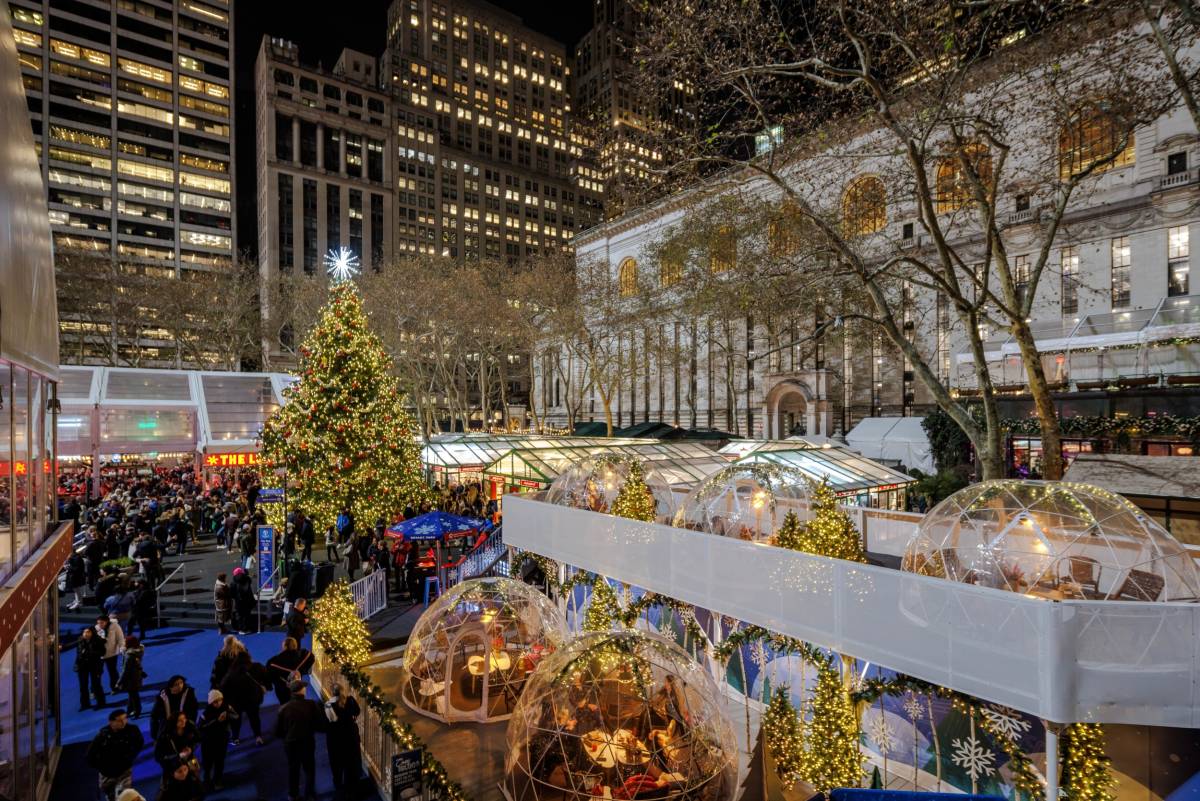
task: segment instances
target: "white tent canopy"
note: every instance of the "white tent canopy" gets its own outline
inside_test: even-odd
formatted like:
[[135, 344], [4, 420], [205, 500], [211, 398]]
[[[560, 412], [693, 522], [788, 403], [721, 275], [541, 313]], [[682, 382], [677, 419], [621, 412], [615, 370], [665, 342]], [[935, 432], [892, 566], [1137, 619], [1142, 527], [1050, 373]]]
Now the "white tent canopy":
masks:
[[850, 448], [871, 459], [896, 461], [911, 469], [918, 469], [926, 473], [936, 472], [928, 437], [922, 426], [923, 417], [873, 417], [863, 419], [845, 436]]

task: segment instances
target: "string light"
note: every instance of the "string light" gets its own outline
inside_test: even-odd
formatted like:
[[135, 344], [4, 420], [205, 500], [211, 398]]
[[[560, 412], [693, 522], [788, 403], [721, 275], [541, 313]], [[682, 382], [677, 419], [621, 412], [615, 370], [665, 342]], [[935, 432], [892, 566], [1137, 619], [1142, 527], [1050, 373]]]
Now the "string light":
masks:
[[1066, 727], [1062, 740], [1064, 751], [1062, 782], [1063, 794], [1070, 801], [1114, 801], [1116, 784], [1111, 769], [1111, 760], [1105, 755], [1105, 735], [1101, 725], [1093, 723], [1075, 723]]
[[370, 656], [370, 641], [367, 627], [359, 615], [348, 582], [344, 579], [340, 579], [328, 587], [323, 595], [313, 605], [314, 631], [328, 643], [327, 649], [340, 662], [356, 666], [362, 665]]
[[834, 660], [826, 659], [817, 666], [817, 680], [810, 699], [811, 716], [805, 734], [807, 749], [803, 760], [804, 779], [820, 792], [828, 794], [833, 788], [860, 787], [863, 771], [863, 759], [859, 746], [860, 741], [857, 716]]
[[780, 779], [788, 786], [796, 784], [804, 775], [804, 741], [803, 730], [798, 713], [790, 699], [789, 687], [785, 684], [775, 688], [761, 724], [764, 741]]
[[814, 518], [802, 526], [794, 513], [790, 512], [786, 515], [780, 530], [773, 541], [779, 546], [820, 556], [864, 563], [866, 559], [862, 546], [861, 537], [849, 517], [840, 507], [838, 498], [828, 481], [823, 479], [820, 483], [810, 482], [810, 489]]
[[652, 523], [655, 519], [655, 502], [651, 491], [645, 481], [644, 472], [640, 461], [630, 460], [626, 479], [613, 503], [612, 514], [624, 518]]

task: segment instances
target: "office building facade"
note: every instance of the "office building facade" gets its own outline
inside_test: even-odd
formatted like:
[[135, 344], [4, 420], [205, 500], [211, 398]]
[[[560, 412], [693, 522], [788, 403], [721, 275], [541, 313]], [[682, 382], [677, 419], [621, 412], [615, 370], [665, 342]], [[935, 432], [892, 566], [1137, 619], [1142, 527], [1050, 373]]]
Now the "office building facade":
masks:
[[[120, 0], [106, 5], [12, 0], [9, 5], [30, 120], [40, 158], [56, 254], [92, 257], [112, 263], [114, 276], [136, 276], [149, 281], [185, 279], [199, 271], [228, 271], [234, 268], [236, 240], [233, 137], [232, 4], [223, 0]], [[65, 361], [172, 366], [177, 358], [151, 324], [134, 335], [119, 333], [111, 320], [91, 316], [87, 308], [64, 308], [60, 324]]]

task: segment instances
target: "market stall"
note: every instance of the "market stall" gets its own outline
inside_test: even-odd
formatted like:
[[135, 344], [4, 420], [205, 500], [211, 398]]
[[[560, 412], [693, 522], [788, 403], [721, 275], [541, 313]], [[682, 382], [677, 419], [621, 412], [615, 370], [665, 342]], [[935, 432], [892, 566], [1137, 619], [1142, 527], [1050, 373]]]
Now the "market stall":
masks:
[[874, 508], [901, 510], [905, 509], [908, 487], [916, 481], [912, 477], [843, 448], [833, 447], [822, 447], [785, 450], [758, 450], [744, 457], [736, 463], [755, 462], [768, 462], [795, 468], [814, 481], [827, 480], [843, 504]]
[[386, 529], [387, 536], [411, 543], [421, 551], [416, 565], [419, 572], [426, 576], [437, 576], [440, 588], [447, 587], [447, 572], [457, 567], [463, 559], [486, 539], [486, 533], [493, 528], [490, 522], [480, 519], [463, 517], [440, 511], [433, 511], [392, 525]]

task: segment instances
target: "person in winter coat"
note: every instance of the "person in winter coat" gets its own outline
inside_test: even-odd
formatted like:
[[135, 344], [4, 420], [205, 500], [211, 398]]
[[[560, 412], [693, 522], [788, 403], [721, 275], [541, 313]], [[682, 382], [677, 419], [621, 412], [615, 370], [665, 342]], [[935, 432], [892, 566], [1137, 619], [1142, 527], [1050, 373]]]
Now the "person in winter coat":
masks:
[[175, 758], [164, 765], [164, 782], [157, 795], [155, 801], [200, 801], [203, 797], [203, 787], [199, 778], [192, 770], [188, 762]]
[[143, 661], [145, 650], [136, 636], [131, 634], [125, 639], [124, 658], [121, 672], [116, 689], [124, 691], [128, 694], [126, 710], [129, 715], [134, 718], [140, 717], [142, 710], [140, 694], [145, 676], [143, 665]]
[[237, 713], [227, 704], [221, 691], [214, 689], [209, 692], [207, 705], [201, 713], [198, 725], [203, 781], [206, 790], [221, 790], [225, 761], [231, 737], [230, 721]]
[[361, 773], [361, 746], [359, 732], [356, 721], [361, 712], [358, 702], [352, 695], [347, 695], [340, 684], [333, 684], [331, 697], [325, 706], [327, 720], [326, 741], [331, 772], [337, 798], [348, 797], [360, 779]]
[[260, 710], [266, 689], [267, 678], [257, 675], [260, 667], [251, 662], [249, 653], [243, 650], [236, 658], [233, 665], [229, 668], [219, 689], [230, 705], [241, 714], [232, 721], [232, 741], [234, 745], [239, 744], [242, 718], [247, 719], [258, 745], [263, 745]]
[[82, 590], [87, 585], [87, 571], [84, 557], [79, 553], [73, 551], [68, 558], [66, 568], [66, 590], [73, 595], [73, 599], [68, 609], [73, 611], [83, 607]]
[[222, 572], [218, 574], [213, 588], [214, 612], [217, 625], [220, 634], [226, 634], [231, 620], [231, 593], [226, 574]]
[[283, 642], [283, 650], [268, 660], [267, 664], [279, 704], [285, 704], [291, 697], [289, 687], [291, 682], [298, 679], [311, 668], [312, 654], [308, 651], [300, 647], [298, 641], [292, 637], [286, 637]]
[[154, 587], [143, 578], [136, 581], [133, 589], [134, 603], [130, 627], [130, 633], [134, 633], [135, 627], [143, 641], [146, 637], [147, 628], [154, 628], [157, 624], [157, 592]]
[[151, 715], [150, 733], [152, 738], [157, 740], [164, 725], [173, 720], [180, 713], [186, 714], [188, 720], [196, 720], [198, 705], [194, 690], [186, 683], [186, 679], [181, 675], [174, 675], [168, 680], [166, 688], [162, 690], [156, 698]]
[[315, 798], [315, 734], [327, 728], [327, 719], [320, 704], [305, 697], [306, 685], [299, 680], [290, 685], [291, 698], [278, 712], [275, 729], [275, 736], [283, 741], [288, 768], [289, 799], [300, 799], [300, 770], [305, 773], [305, 798]]
[[102, 682], [103, 662], [105, 650], [105, 642], [97, 634], [93, 626], [82, 630], [78, 643], [74, 669], [79, 679], [80, 710], [92, 708], [90, 695], [95, 697], [98, 707], [103, 707], [106, 703]]
[[163, 785], [167, 783], [177, 761], [192, 764], [199, 739], [198, 729], [185, 713], [179, 712], [173, 715], [155, 740], [154, 757], [163, 769]]
[[287, 618], [286, 624], [287, 636], [294, 639], [297, 643], [301, 643], [308, 629], [307, 599], [302, 597], [296, 600], [292, 609]]
[[97, 619], [95, 627], [97, 636], [104, 640], [104, 649], [103, 664], [108, 676], [110, 690], [116, 694], [119, 675], [117, 667], [118, 659], [125, 646], [125, 637], [120, 625], [116, 620], [111, 619], [105, 615], [101, 615]]
[[237, 661], [241, 654], [247, 651], [245, 645], [233, 635], [229, 634], [225, 636], [223, 645], [214, 661], [210, 677], [210, 689], [219, 689], [229, 671]]
[[252, 627], [253, 613], [256, 601], [250, 576], [244, 569], [239, 567], [234, 569], [233, 576], [232, 594], [233, 612], [233, 627], [240, 634], [245, 634], [250, 631]]
[[129, 725], [124, 710], [113, 710], [108, 717], [108, 723], [97, 733], [88, 746], [86, 757], [88, 765], [99, 772], [99, 791], [108, 801], [112, 801], [132, 784], [132, 767], [144, 744], [144, 739], [137, 725]]

